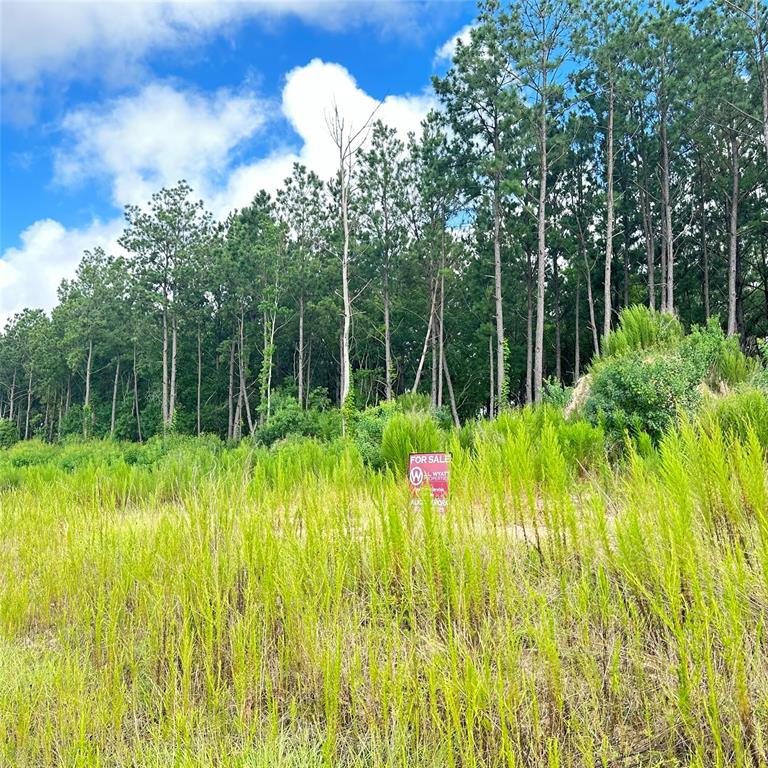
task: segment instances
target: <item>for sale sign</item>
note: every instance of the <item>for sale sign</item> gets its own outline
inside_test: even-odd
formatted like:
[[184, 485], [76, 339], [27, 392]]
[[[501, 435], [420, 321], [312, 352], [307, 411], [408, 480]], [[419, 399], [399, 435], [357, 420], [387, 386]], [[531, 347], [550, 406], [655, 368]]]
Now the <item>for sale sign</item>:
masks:
[[411, 453], [409, 459], [409, 472], [408, 477], [411, 491], [417, 497], [425, 487], [429, 488], [433, 502], [437, 506], [443, 507], [447, 505], [448, 498], [450, 454], [446, 453]]

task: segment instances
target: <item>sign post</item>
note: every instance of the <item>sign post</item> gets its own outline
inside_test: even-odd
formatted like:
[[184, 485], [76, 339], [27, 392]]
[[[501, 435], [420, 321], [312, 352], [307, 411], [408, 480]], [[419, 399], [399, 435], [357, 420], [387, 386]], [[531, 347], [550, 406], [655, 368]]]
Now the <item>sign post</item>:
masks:
[[446, 453], [411, 453], [409, 457], [409, 467], [408, 478], [410, 488], [416, 502], [420, 493], [425, 487], [430, 489], [433, 505], [444, 509], [448, 502], [450, 454]]

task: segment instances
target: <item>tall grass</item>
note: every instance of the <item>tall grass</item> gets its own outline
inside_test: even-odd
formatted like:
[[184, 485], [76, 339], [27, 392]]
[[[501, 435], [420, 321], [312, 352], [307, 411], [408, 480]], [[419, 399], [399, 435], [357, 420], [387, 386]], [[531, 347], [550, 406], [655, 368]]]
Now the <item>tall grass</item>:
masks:
[[37, 461], [34, 447], [17, 446], [0, 457], [0, 764], [15, 766], [474, 766], [757, 766], [768, 760], [768, 482], [765, 452], [752, 425], [724, 431], [716, 421], [683, 424], [654, 448], [628, 449], [619, 467], [606, 464], [599, 429], [567, 424], [550, 409], [509, 414], [445, 441], [453, 455], [450, 507], [414, 511], [401, 475], [368, 470], [352, 444], [289, 443], [275, 451], [183, 441], [139, 462], [115, 445], [54, 449]]

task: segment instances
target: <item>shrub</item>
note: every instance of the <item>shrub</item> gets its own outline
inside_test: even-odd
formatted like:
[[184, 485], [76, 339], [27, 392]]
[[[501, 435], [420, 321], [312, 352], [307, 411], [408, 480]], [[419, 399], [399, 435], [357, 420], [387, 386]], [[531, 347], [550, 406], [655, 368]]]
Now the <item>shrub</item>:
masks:
[[18, 434], [16, 422], [10, 419], [0, 419], [0, 448], [9, 448], [18, 441]]
[[604, 462], [605, 454], [605, 433], [601, 426], [595, 426], [584, 420], [568, 422], [562, 422], [556, 427], [563, 455], [569, 467], [587, 470], [596, 468]]
[[333, 411], [317, 411], [313, 409], [302, 409], [296, 399], [292, 397], [281, 397], [276, 404], [276, 409], [264, 425], [258, 428], [256, 435], [256, 439], [259, 444], [270, 446], [289, 437], [318, 437], [325, 440], [332, 440], [340, 435], [340, 417], [338, 413]]
[[726, 337], [717, 319], [711, 317], [705, 327], [695, 325], [681, 346], [681, 353], [695, 365], [699, 378], [715, 390], [723, 384], [733, 386], [747, 381], [754, 375], [760, 363], [746, 356], [741, 350], [737, 337]]
[[407, 470], [410, 452], [427, 452], [439, 450], [442, 443], [442, 435], [434, 419], [430, 415], [413, 412], [408, 414], [396, 413], [386, 424], [383, 431], [381, 445], [381, 456], [384, 463], [387, 467], [397, 474], [404, 474]]
[[684, 333], [682, 325], [678, 319], [670, 314], [658, 312], [642, 305], [635, 305], [622, 309], [619, 316], [619, 325], [603, 339], [603, 357], [613, 357], [658, 346], [670, 345], [682, 340]]
[[51, 445], [42, 442], [38, 440], [27, 440], [29, 441], [19, 442], [9, 450], [9, 457], [11, 465], [15, 467], [35, 466], [49, 462], [54, 455], [56, 449]]
[[430, 396], [424, 393], [419, 393], [407, 392], [398, 396], [395, 400], [396, 407], [404, 413], [413, 412], [429, 413], [431, 409], [431, 401]]
[[396, 411], [396, 403], [385, 403], [369, 408], [361, 412], [353, 412], [350, 424], [350, 433], [363, 460], [367, 465], [376, 468], [380, 468], [383, 462], [381, 452], [382, 438], [386, 424]]
[[768, 449], [768, 394], [754, 388], [747, 388], [720, 398], [712, 398], [706, 404], [702, 412], [700, 422], [705, 429], [717, 423], [724, 434], [741, 441], [745, 441], [751, 428], [763, 447]]
[[600, 359], [592, 369], [592, 383], [589, 397], [585, 405], [585, 413], [593, 424], [602, 424], [610, 436], [622, 441], [626, 432], [636, 434], [641, 430], [647, 432], [653, 440], [659, 440], [680, 409], [689, 412], [695, 408], [700, 399], [698, 370], [696, 365], [676, 352], [651, 354], [635, 352], [612, 359]]
[[554, 377], [548, 377], [543, 381], [542, 396], [542, 402], [554, 406], [559, 409], [564, 409], [568, 404], [571, 398], [573, 391], [573, 387], [564, 387], [561, 382]]

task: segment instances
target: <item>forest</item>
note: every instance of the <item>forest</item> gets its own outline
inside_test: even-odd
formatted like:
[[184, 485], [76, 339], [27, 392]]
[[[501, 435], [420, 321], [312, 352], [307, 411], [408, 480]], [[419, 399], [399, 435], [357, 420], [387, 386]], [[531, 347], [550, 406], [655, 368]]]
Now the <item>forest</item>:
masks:
[[298, 165], [274, 196], [254, 189], [253, 203], [217, 222], [185, 182], [158, 191], [144, 206], [127, 206], [119, 252], [86, 251], [74, 277], [63, 281], [52, 313], [30, 308], [10, 319], [0, 337], [0, 416], [16, 437], [55, 440], [70, 434], [140, 440], [170, 431], [234, 438], [255, 433], [282, 409], [364, 408], [409, 392], [429, 393], [431, 404], [454, 421], [495, 414], [512, 404], [539, 402], [548, 390], [576, 382], [625, 308], [639, 303], [676, 317], [689, 328], [715, 318], [749, 355], [768, 332], [768, 75], [765, 5], [755, 0], [642, 4], [601, 0], [577, 6], [564, 0], [525, 0], [510, 6], [489, 0], [480, 4], [469, 38], [458, 42], [451, 66], [432, 83], [437, 102], [418, 135], [400, 136], [372, 113], [366, 123], [353, 126], [337, 108], [327, 113], [327, 127], [338, 151], [338, 173], [327, 180]]

